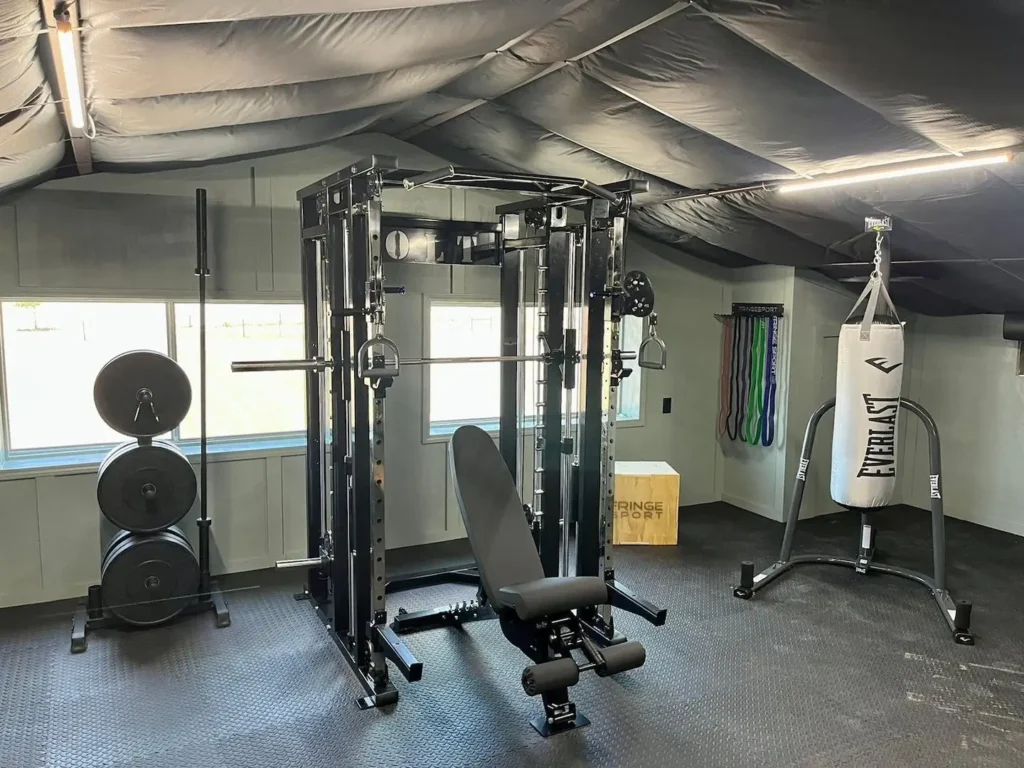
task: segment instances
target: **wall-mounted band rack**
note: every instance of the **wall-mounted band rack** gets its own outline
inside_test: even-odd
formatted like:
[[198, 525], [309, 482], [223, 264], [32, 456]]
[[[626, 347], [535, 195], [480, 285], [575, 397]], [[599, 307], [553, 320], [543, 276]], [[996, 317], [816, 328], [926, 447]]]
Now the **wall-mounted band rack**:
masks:
[[733, 303], [730, 314], [715, 314], [716, 319], [723, 323], [720, 375], [720, 397], [718, 421], [718, 435], [732, 440], [768, 447], [774, 442], [779, 350], [779, 330], [784, 314], [784, 304]]

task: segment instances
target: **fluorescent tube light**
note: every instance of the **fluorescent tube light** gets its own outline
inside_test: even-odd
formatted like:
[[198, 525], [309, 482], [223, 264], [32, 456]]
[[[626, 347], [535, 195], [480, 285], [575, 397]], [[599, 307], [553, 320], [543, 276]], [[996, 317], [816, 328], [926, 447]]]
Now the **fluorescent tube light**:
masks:
[[777, 191], [783, 194], [827, 188], [888, 179], [905, 177], [1010, 162], [1014, 157], [1011, 152], [1005, 151], [999, 153], [968, 157], [955, 157], [950, 159], [908, 166], [883, 168], [808, 180], [800, 182], [786, 183], [779, 186]]
[[84, 129], [86, 124], [85, 109], [77, 58], [77, 54], [73, 28], [69, 18], [56, 18], [57, 35], [61, 64], [67, 92], [67, 101], [66, 106], [71, 126], [77, 129]]

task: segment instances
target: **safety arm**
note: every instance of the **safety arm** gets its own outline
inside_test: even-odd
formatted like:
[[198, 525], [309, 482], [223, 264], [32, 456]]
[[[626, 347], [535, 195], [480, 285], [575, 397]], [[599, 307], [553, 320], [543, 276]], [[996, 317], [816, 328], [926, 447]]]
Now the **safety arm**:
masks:
[[632, 590], [616, 581], [610, 580], [605, 582], [611, 606], [639, 616], [656, 626], [663, 626], [666, 620], [667, 610], [660, 608], [636, 595]]

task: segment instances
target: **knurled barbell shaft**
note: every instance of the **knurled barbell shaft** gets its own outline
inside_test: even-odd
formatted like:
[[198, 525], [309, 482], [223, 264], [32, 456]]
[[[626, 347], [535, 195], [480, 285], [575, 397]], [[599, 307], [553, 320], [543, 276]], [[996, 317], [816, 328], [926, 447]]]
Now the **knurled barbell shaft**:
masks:
[[[239, 361], [231, 364], [231, 372], [304, 371], [322, 371], [334, 366], [333, 364], [322, 360], [304, 360]], [[438, 364], [488, 363], [505, 362], [543, 362], [549, 359], [544, 355], [522, 355], [516, 356], [441, 357], [413, 359], [400, 359], [400, 366], [414, 366]], [[621, 360], [636, 360], [637, 352], [621, 352]]]

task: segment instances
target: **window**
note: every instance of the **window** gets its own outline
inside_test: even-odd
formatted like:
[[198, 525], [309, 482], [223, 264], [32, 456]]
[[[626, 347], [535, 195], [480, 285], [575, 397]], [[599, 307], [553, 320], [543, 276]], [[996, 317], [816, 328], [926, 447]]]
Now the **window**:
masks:
[[99, 370], [109, 359], [127, 350], [146, 348], [167, 354], [166, 304], [161, 303], [125, 302], [3, 301], [2, 309], [4, 379], [6, 386], [7, 438], [4, 442], [9, 452], [112, 443], [125, 439], [104, 424], [93, 405], [93, 383]]
[[[208, 304], [206, 312], [207, 325], [207, 431], [210, 438], [248, 436], [297, 432], [305, 429], [305, 376], [299, 372], [231, 373], [231, 362], [245, 360], [298, 359], [305, 357], [303, 310], [301, 305], [271, 304]], [[198, 391], [199, 371], [198, 304], [179, 304], [174, 305], [176, 358]], [[197, 439], [200, 435], [198, 399], [179, 429], [181, 439]]]
[[[93, 403], [93, 383], [101, 367], [114, 356], [130, 350], [147, 349], [170, 355], [182, 365], [193, 385], [193, 406], [183, 423], [167, 437], [186, 441], [199, 438], [199, 407], [198, 304], [130, 301], [117, 302], [8, 300], [0, 302], [0, 341], [3, 361], [0, 459], [30, 466], [95, 460], [97, 451], [127, 439], [102, 423]], [[300, 372], [232, 374], [229, 366], [233, 360], [301, 358], [304, 353], [303, 311], [300, 304], [229, 304], [207, 304], [207, 416], [209, 437], [224, 439], [301, 433], [305, 426], [304, 378]]]
[[[461, 424], [473, 423], [496, 430], [499, 413], [500, 363], [452, 363], [429, 366], [429, 406], [430, 434], [436, 435], [448, 434]], [[462, 357], [500, 355], [500, 307], [493, 303], [459, 303], [434, 301], [429, 308], [428, 348], [430, 357]], [[619, 387], [618, 416], [620, 420], [640, 420], [640, 371], [633, 361], [624, 361], [624, 366], [635, 370]], [[642, 338], [643, 320], [629, 316], [623, 320], [619, 347], [624, 350], [636, 350]], [[525, 409], [527, 417], [535, 416], [537, 363], [526, 363]], [[527, 340], [528, 354], [534, 354], [537, 310], [532, 307], [527, 310], [524, 335]]]

